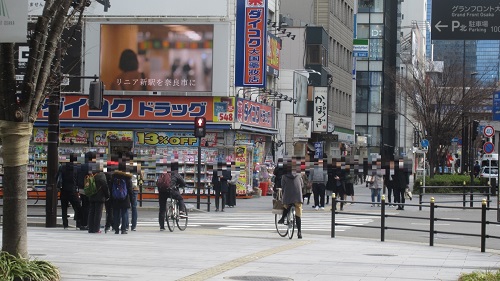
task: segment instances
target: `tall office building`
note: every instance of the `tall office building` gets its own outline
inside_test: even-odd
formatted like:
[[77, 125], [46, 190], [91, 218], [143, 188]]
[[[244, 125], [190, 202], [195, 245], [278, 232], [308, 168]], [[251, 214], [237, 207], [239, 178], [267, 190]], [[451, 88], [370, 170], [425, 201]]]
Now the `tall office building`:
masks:
[[357, 39], [369, 39], [369, 54], [366, 58], [361, 57], [357, 59], [356, 70], [356, 134], [367, 137], [367, 143], [368, 153], [378, 153], [385, 157], [394, 155], [396, 146], [396, 114], [394, 110], [396, 106], [396, 92], [395, 83], [388, 77], [393, 77], [396, 66], [396, 57], [398, 13], [398, 0], [358, 0], [357, 27]]

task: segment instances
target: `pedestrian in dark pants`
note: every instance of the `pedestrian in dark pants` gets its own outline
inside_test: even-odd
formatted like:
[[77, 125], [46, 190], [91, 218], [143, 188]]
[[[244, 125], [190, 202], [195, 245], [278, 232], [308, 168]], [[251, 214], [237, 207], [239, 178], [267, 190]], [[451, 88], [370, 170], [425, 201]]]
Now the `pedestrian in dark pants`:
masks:
[[105, 174], [107, 182], [109, 196], [108, 200], [105, 201], [104, 205], [106, 214], [105, 221], [105, 233], [107, 233], [110, 229], [114, 230], [113, 221], [113, 212], [112, 203], [111, 190], [113, 181], [112, 180], [112, 173], [110, 172], [105, 173]]
[[89, 196], [89, 202], [90, 204], [88, 222], [88, 233], [100, 233], [101, 221], [104, 202], [109, 199], [110, 196], [106, 176], [103, 172], [100, 172], [95, 175], [95, 182], [97, 191], [96, 194]]
[[[220, 206], [220, 210], [223, 212], [226, 205], [227, 194], [229, 190], [229, 185], [228, 181], [232, 178], [230, 169], [230, 165], [229, 168], [222, 163], [219, 163], [217, 168], [213, 172], [212, 183], [214, 188], [215, 196], [215, 202], [216, 212], [218, 212]], [[219, 201], [220, 197], [222, 199], [221, 206], [219, 205]]]
[[324, 210], [325, 198], [325, 192], [326, 184], [328, 179], [328, 175], [324, 166], [323, 165], [323, 159], [319, 159], [315, 165], [310, 171], [309, 179], [312, 183], [314, 198], [314, 204], [313, 208], [317, 210], [321, 209]]
[[177, 186], [182, 187], [187, 186], [182, 176], [178, 172], [178, 163], [171, 163], [170, 182], [170, 186], [166, 187], [160, 187], [158, 181], [157, 183], [159, 194], [159, 218], [160, 231], [165, 231], [165, 226], [164, 228], [166, 213], [167, 199], [171, 198], [176, 199], [178, 204], [180, 213], [182, 214], [186, 212], [186, 207], [183, 199], [181, 193], [177, 190]]
[[77, 160], [77, 155], [71, 152], [70, 157], [70, 162], [64, 164], [59, 167], [58, 174], [58, 178], [61, 177], [61, 187], [60, 198], [61, 202], [62, 216], [63, 226], [66, 230], [69, 226], [67, 211], [70, 203], [74, 210], [74, 217], [76, 221], [76, 227], [79, 228], [81, 227], [81, 204], [80, 199], [78, 195], [78, 188], [77, 179], [78, 175]]
[[78, 174], [78, 185], [80, 198], [82, 207], [81, 210], [81, 230], [88, 230], [88, 221], [90, 205], [89, 198], [84, 191], [84, 183], [86, 176], [87, 176], [97, 170], [97, 166], [94, 162], [95, 158], [95, 153], [91, 152], [87, 152], [85, 155], [85, 163], [81, 165]]
[[[119, 234], [121, 229], [121, 234], [127, 234], [127, 230], [129, 226], [129, 221], [128, 210], [132, 204], [133, 198], [132, 199], [133, 193], [132, 184], [131, 177], [132, 179], [132, 174], [126, 172], [126, 163], [123, 159], [119, 159], [118, 171], [114, 172], [112, 177], [113, 182], [112, 189], [112, 195], [113, 203], [112, 201], [114, 223], [113, 223], [115, 234]], [[126, 194], [125, 198], [122, 199], [118, 197], [116, 191], [116, 186], [121, 185], [122, 180], [125, 182]]]
[[394, 181], [394, 202], [400, 204], [395, 204], [398, 206], [397, 210], [404, 210], [405, 198], [405, 194], [406, 188], [409, 188], [409, 173], [404, 170], [403, 167], [403, 162], [401, 161], [398, 166], [398, 167], [395, 168]]

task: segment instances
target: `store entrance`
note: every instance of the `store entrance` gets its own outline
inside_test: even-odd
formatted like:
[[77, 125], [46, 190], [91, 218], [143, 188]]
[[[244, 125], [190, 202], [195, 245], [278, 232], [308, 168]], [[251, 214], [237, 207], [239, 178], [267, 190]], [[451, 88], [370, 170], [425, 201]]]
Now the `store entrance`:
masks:
[[117, 161], [118, 161], [119, 158], [124, 156], [132, 151], [133, 143], [133, 142], [114, 141], [110, 141], [110, 155], [112, 160]]

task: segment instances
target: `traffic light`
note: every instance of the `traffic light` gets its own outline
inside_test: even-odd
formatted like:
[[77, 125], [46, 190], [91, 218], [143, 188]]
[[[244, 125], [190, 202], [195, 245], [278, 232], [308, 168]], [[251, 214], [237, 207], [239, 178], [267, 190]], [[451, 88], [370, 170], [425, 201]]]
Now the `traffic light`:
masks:
[[473, 142], [476, 138], [478, 134], [479, 121], [475, 120], [473, 120], [473, 125], [471, 133], [472, 135], [472, 140]]
[[195, 137], [205, 137], [206, 133], [206, 118], [204, 117], [195, 117], [194, 122], [194, 127], [195, 125], [194, 132]]
[[102, 81], [92, 81], [91, 83], [90, 81], [89, 95], [89, 99], [88, 104], [89, 102], [89, 108], [93, 110], [100, 110], [102, 109], [103, 101], [103, 97], [104, 85]]

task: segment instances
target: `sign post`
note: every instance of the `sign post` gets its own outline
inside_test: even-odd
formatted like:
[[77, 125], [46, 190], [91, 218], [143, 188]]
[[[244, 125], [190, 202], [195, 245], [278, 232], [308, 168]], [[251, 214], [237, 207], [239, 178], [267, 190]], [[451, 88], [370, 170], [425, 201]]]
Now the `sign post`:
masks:
[[492, 0], [477, 0], [473, 1], [467, 0], [441, 0], [432, 2], [431, 37], [432, 40], [498, 40], [500, 33], [500, 11], [495, 7], [498, 5], [492, 5]]

